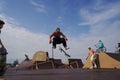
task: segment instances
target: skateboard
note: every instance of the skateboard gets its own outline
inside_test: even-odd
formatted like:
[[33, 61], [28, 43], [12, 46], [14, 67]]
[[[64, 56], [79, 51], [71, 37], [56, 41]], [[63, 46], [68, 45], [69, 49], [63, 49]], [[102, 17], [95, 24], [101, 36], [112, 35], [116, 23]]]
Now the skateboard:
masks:
[[[64, 49], [63, 50], [60, 46], [59, 49], [62, 53], [63, 51], [66, 57], [72, 57], [68, 54], [67, 53]], [[67, 51], [69, 49], [68, 47]]]

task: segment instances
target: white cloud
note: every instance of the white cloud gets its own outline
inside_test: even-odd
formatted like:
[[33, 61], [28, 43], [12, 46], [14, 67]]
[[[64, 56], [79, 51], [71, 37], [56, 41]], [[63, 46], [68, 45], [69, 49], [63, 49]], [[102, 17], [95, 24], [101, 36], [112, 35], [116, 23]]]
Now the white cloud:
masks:
[[61, 25], [63, 25], [63, 17], [59, 16], [57, 19], [57, 23]]
[[48, 43], [49, 36], [45, 34], [36, 34], [29, 31], [23, 27], [16, 24], [16, 21], [7, 16], [7, 17], [4, 15], [0, 15], [0, 16], [6, 23], [3, 29], [2, 28], [2, 33], [1, 35], [2, 41], [6, 47], [8, 51], [9, 55], [8, 53], [8, 61], [11, 61], [17, 59], [21, 60], [24, 59], [24, 54], [28, 54], [30, 57], [31, 59], [33, 55], [36, 51], [40, 50], [47, 51], [51, 52], [50, 51], [50, 47]]
[[35, 5], [36, 10], [41, 13], [47, 13], [46, 6], [44, 4], [36, 2], [35, 0], [31, 0], [31, 3], [34, 7]]
[[[79, 24], [80, 25], [92, 25], [100, 23], [108, 20], [116, 17], [120, 14], [120, 10], [119, 9], [120, 5], [117, 3], [110, 5], [105, 5], [103, 8], [105, 9], [101, 10], [102, 9], [98, 10], [100, 9], [93, 11], [95, 12], [90, 11], [90, 10], [85, 8], [80, 10], [80, 16], [83, 18], [84, 22]], [[100, 7], [102, 6], [100, 5], [99, 5]]]

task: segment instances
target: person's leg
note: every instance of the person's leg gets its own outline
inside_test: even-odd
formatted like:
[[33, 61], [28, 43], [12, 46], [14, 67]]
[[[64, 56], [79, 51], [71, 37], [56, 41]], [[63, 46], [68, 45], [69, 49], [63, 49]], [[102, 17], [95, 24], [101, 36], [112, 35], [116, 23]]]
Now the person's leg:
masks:
[[64, 38], [60, 38], [60, 41], [63, 45], [66, 50], [67, 48], [67, 44]]
[[57, 40], [57, 38], [53, 38], [53, 43], [52, 41], [53, 48], [56, 48]]
[[6, 55], [0, 55], [0, 77], [2, 74], [3, 76], [6, 70]]
[[90, 69], [97, 68], [97, 64], [96, 66], [94, 55], [93, 54], [90, 58], [92, 65], [90, 68]]
[[102, 48], [100, 46], [99, 48], [99, 53], [101, 53], [102, 52]]
[[96, 61], [97, 58], [97, 54], [94, 54], [93, 57], [93, 62], [94, 68], [97, 68]]
[[60, 44], [61, 42], [60, 38], [55, 38], [57, 37], [53, 38], [53, 48], [56, 48], [56, 44]]
[[92, 61], [92, 65], [94, 69], [94, 61]]
[[93, 68], [97, 68], [97, 66], [95, 62], [96, 61], [91, 62], [93, 63]]

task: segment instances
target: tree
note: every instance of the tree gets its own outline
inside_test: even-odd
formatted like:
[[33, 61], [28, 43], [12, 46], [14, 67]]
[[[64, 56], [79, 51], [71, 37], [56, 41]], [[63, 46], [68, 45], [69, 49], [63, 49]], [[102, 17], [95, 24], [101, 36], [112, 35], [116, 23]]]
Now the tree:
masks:
[[13, 67], [16, 67], [17, 64], [18, 66], [19, 62], [17, 58], [14, 62], [13, 60]]

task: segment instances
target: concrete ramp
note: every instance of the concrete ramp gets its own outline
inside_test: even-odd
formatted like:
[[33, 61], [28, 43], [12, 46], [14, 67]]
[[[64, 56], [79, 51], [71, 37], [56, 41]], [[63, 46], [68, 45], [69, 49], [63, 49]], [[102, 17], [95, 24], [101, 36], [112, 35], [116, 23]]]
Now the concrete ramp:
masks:
[[29, 61], [24, 61], [20, 63], [20, 65], [15, 68], [18, 69], [27, 69], [25, 70], [29, 69], [33, 69], [32, 68], [34, 64], [35, 63], [31, 60], [27, 60]]
[[[99, 68], [116, 68], [120, 69], [120, 54], [110, 53], [100, 53], [98, 54], [97, 55], [96, 63], [98, 67]], [[88, 58], [85, 63], [83, 67], [84, 68], [90, 68], [92, 65], [90, 61], [90, 58]]]

